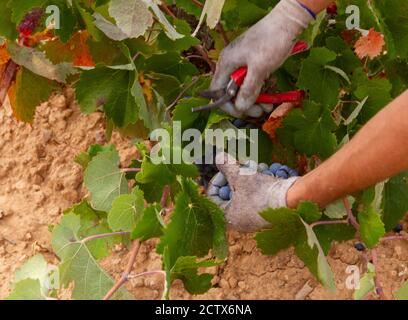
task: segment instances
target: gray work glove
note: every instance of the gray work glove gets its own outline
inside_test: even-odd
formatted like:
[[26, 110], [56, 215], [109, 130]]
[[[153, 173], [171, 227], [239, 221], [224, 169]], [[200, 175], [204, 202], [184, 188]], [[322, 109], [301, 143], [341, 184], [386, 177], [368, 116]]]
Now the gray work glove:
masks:
[[211, 86], [211, 90], [218, 90], [226, 87], [230, 79], [229, 77], [231, 73], [241, 66], [248, 66], [248, 73], [244, 82], [239, 91], [235, 104], [228, 104], [220, 109], [236, 117], [244, 115], [254, 116], [261, 115], [263, 111], [260, 105], [254, 105], [263, 85], [264, 80], [272, 73], [279, 68], [290, 55], [292, 49], [296, 39], [313, 19], [312, 15], [305, 10], [296, 0], [281, 0], [271, 12], [234, 41], [222, 51]]
[[[207, 191], [207, 196], [225, 210], [226, 222], [234, 229], [245, 232], [253, 232], [270, 227], [270, 224], [259, 215], [259, 212], [267, 208], [275, 208], [286, 207], [286, 196], [289, 189], [296, 181], [299, 177], [294, 177], [287, 179], [282, 179], [266, 175], [258, 172], [251, 175], [242, 175], [242, 167], [236, 160], [226, 153], [219, 153], [216, 158], [217, 167], [220, 171], [211, 181]], [[218, 188], [226, 184], [228, 182], [232, 192], [232, 198], [228, 201], [224, 201], [217, 195]]]

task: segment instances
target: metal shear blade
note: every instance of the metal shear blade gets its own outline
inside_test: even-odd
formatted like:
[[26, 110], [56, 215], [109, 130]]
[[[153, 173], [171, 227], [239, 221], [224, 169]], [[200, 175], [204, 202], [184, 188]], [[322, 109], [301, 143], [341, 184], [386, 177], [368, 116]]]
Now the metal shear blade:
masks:
[[206, 105], [198, 107], [192, 108], [192, 112], [197, 112], [210, 110], [222, 107], [224, 105], [232, 100], [235, 96], [238, 90], [238, 86], [232, 79], [228, 84], [227, 88], [215, 90], [209, 90], [203, 91], [198, 93], [199, 96], [210, 99], [215, 100], [213, 103]]

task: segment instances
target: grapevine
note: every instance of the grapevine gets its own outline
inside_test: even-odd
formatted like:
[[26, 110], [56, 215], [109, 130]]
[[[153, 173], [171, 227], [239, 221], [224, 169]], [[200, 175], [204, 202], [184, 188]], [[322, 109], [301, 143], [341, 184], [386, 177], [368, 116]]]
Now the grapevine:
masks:
[[[285, 179], [308, 173], [337, 151], [373, 116], [408, 87], [408, 38], [408, 4], [403, 0], [340, 0], [321, 13], [300, 39], [310, 46], [292, 57], [266, 82], [269, 90], [275, 92], [302, 90], [307, 94], [302, 104], [283, 104], [259, 119], [236, 119], [218, 110], [194, 114], [191, 109], [209, 103], [208, 99], [199, 97], [198, 93], [208, 88], [220, 53], [227, 45], [270, 11], [279, 1], [237, 0], [232, 1], [194, 0], [169, 1], [129, 0], [91, 1], [79, 0], [26, 0], [23, 5], [16, 0], [2, 0], [0, 28], [0, 106], [8, 96], [15, 119], [32, 124], [36, 111], [36, 107], [67, 86], [73, 88], [81, 111], [86, 114], [103, 112], [108, 140], [116, 130], [133, 141], [139, 155], [128, 168], [121, 167], [119, 154], [114, 144], [92, 145], [74, 158], [84, 171], [84, 185], [89, 193], [82, 201], [65, 210], [58, 224], [51, 227], [53, 250], [60, 263], [52, 269], [42, 256], [34, 256], [19, 269], [25, 277], [15, 277], [9, 299], [24, 299], [28, 290], [32, 299], [56, 299], [63, 288], [71, 287], [73, 299], [135, 299], [125, 286], [132, 279], [159, 274], [163, 282], [162, 299], [171, 299], [172, 284], [179, 279], [190, 294], [203, 294], [212, 287], [213, 275], [202, 271], [206, 268], [223, 266], [228, 257], [227, 224], [222, 209], [206, 197], [206, 191], [217, 170], [216, 165], [184, 162], [180, 164], [154, 163], [150, 154], [156, 143], [151, 134], [161, 128], [171, 133], [176, 122], [181, 124], [181, 130], [198, 129], [203, 137], [207, 129], [258, 130], [259, 144], [257, 170], [263, 174]], [[267, 209], [259, 214], [273, 226], [254, 235], [259, 250], [270, 257], [291, 246], [317, 280], [328, 290], [336, 291], [333, 273], [326, 258], [334, 242], [352, 241], [355, 249], [367, 257], [364, 278], [368, 285], [354, 293], [354, 298], [408, 299], [408, 282], [391, 294], [383, 291], [377, 246], [386, 241], [408, 241], [402, 221], [408, 209], [408, 172], [404, 172], [371, 188], [346, 197], [322, 210], [315, 203], [303, 202], [296, 208]], [[152, 238], [157, 244], [155, 250], [162, 260], [162, 269], [135, 274], [135, 263], [139, 250]], [[130, 253], [121, 278], [115, 279], [102, 268], [100, 261], [111, 254], [116, 244], [126, 245]], [[357, 30], [348, 30], [346, 7], [352, 3], [361, 10], [361, 27]], [[59, 28], [46, 24], [47, 6], [56, 4], [60, 11]], [[221, 181], [212, 192], [229, 202], [234, 196], [226, 181]], [[37, 273], [26, 272], [33, 264], [38, 267]]]

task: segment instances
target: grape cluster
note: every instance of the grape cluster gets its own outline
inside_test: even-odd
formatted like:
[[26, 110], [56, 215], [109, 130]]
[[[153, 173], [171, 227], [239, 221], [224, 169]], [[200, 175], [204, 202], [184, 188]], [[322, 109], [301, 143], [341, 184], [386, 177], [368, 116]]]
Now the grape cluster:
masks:
[[[290, 177], [295, 177], [299, 175], [297, 171], [279, 163], [274, 163], [270, 166], [264, 163], [260, 163], [258, 166], [258, 172], [271, 176], [284, 179], [288, 179]], [[233, 193], [227, 181], [223, 175], [217, 177], [217, 179], [213, 181], [211, 188], [215, 189], [209, 192], [213, 194], [218, 192], [218, 195], [222, 200], [227, 201], [231, 200], [233, 196]]]
[[37, 8], [32, 10], [27, 14], [25, 16], [19, 25], [18, 24], [17, 30], [20, 34], [22, 36], [26, 37], [32, 34], [33, 30], [37, 27], [40, 20], [43, 14], [43, 10], [41, 8]]

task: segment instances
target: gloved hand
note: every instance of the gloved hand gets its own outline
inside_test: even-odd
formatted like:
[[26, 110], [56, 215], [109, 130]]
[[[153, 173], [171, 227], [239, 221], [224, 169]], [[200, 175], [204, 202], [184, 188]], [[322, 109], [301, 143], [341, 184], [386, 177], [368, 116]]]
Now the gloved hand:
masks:
[[264, 80], [272, 73], [280, 67], [289, 56], [294, 45], [296, 39], [313, 19], [312, 15], [295, 0], [281, 0], [270, 13], [225, 48], [221, 54], [211, 86], [211, 90], [218, 90], [226, 87], [231, 73], [241, 66], [248, 66], [248, 73], [244, 82], [239, 91], [235, 104], [228, 104], [221, 109], [235, 117], [239, 117], [245, 114], [252, 116], [263, 112], [261, 106], [257, 105], [253, 106], [261, 90]]
[[[207, 191], [207, 196], [225, 210], [226, 220], [229, 225], [234, 229], [246, 232], [251, 232], [260, 230], [268, 227], [271, 225], [259, 215], [259, 212], [267, 208], [275, 208], [286, 207], [286, 195], [288, 190], [296, 181], [299, 177], [292, 177], [288, 179], [281, 179], [266, 175], [258, 172], [251, 175], [242, 175], [242, 168], [236, 160], [226, 153], [219, 153], [216, 158], [217, 166], [220, 171], [211, 181]], [[218, 187], [228, 182], [233, 194], [231, 201], [224, 201], [218, 196]]]

